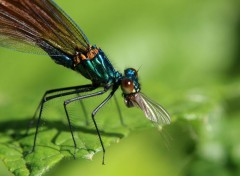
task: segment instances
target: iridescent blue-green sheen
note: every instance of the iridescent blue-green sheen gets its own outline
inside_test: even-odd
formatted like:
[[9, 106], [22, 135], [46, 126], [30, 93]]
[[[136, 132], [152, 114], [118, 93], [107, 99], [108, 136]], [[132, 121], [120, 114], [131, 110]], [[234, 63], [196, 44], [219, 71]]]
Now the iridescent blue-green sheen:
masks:
[[100, 49], [98, 49], [98, 53], [96, 55], [93, 59], [89, 59], [87, 58], [83, 60], [81, 60], [81, 62], [75, 66], [74, 65], [74, 56], [69, 55], [57, 49], [52, 47], [49, 45], [48, 49], [49, 47], [53, 53], [54, 50], [54, 55], [51, 55], [51, 57], [54, 61], [56, 63], [62, 65], [75, 71], [79, 73], [85, 77], [85, 78], [89, 79], [95, 84], [102, 85], [104, 86], [113, 84], [113, 83], [118, 81], [122, 76], [118, 71], [116, 71], [108, 59], [104, 52]]
[[121, 75], [120, 74], [120, 73], [115, 70], [110, 62], [104, 53], [101, 49], [99, 49], [97, 54], [96, 55], [93, 59], [86, 59], [82, 61], [76, 66], [75, 70], [80, 73], [86, 78], [92, 80], [93, 83], [104, 85], [108, 84], [109, 85], [118, 80]]

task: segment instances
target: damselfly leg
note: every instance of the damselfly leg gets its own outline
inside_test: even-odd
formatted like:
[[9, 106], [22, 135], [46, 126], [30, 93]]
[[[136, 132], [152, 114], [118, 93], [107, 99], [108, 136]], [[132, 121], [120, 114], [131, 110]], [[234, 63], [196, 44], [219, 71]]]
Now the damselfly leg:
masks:
[[[38, 120], [37, 118], [37, 120], [36, 129], [34, 137], [34, 142], [32, 150], [33, 151], [35, 150], [37, 138], [39, 127], [41, 120], [43, 109], [45, 103], [56, 98], [57, 98], [74, 94], [77, 94], [78, 96], [74, 98], [64, 101], [64, 109], [66, 114], [69, 127], [73, 141], [75, 150], [74, 153], [74, 158], [76, 158], [76, 152], [77, 146], [75, 138], [74, 138], [72, 126], [69, 115], [67, 109], [67, 105], [75, 101], [80, 101], [83, 110], [85, 115], [87, 114], [83, 102], [80, 100], [84, 99], [97, 96], [103, 94], [110, 89], [109, 88], [109, 87], [105, 88], [104, 90], [92, 93], [91, 94], [81, 95], [79, 94], [86, 92], [90, 92], [98, 88], [94, 86], [89, 84], [90, 85], [77, 86], [62, 88], [49, 90], [45, 92], [37, 109], [32, 120], [33, 121], [35, 121], [36, 115], [39, 110]], [[104, 163], [105, 150], [104, 146], [98, 127], [94, 117], [95, 117], [95, 115], [102, 106], [110, 100], [116, 90], [116, 88], [113, 89], [113, 90], [105, 100], [93, 111], [92, 115], [92, 119], [94, 123], [103, 151], [103, 165]], [[114, 95], [114, 99], [116, 104], [120, 119], [121, 125], [125, 126], [117, 99]], [[52, 95], [48, 95], [50, 94], [58, 92], [62, 92], [60, 91], [65, 91], [63, 92], [58, 94]]]
[[[86, 84], [88, 85], [74, 86], [61, 88], [53, 89], [46, 91], [43, 96], [32, 118], [28, 125], [26, 132], [26, 135], [28, 135], [30, 128], [34, 125], [37, 115], [38, 112], [41, 112], [43, 108], [45, 103], [50, 100], [63, 96], [71, 95], [75, 93], [70, 93], [74, 91], [72, 91], [68, 94], [70, 90], [74, 90], [76, 91], [84, 89], [84, 88], [93, 87], [91, 84]], [[87, 114], [83, 102], [80, 102], [82, 108], [84, 113], [84, 115], [86, 119], [86, 124], [88, 125], [87, 117], [86, 114]], [[56, 92], [62, 92], [54, 95], [56, 96], [49, 96], [49, 94], [58, 93]], [[77, 93], [78, 96], [81, 94]], [[96, 87], [92, 89], [93, 91]]]
[[[72, 140], [73, 138], [75, 149], [74, 156], [75, 158], [76, 151], [76, 147], [77, 147], [75, 139], [73, 133], [69, 116], [67, 109], [67, 105], [75, 101], [79, 100], [96, 96], [104, 94], [109, 88], [107, 88], [102, 91], [96, 92], [91, 94], [85, 95], [78, 97], [67, 100], [64, 103], [64, 107], [68, 121], [70, 129], [72, 136]], [[103, 155], [102, 164], [104, 164], [105, 153], [105, 149], [101, 136], [99, 129], [96, 122], [95, 117], [96, 113], [109, 101], [114, 94], [117, 89], [118, 88], [114, 88], [105, 100], [99, 105], [95, 109], [92, 113], [92, 119], [94, 123], [96, 129], [100, 142], [103, 151]]]
[[82, 85], [84, 86], [79, 86], [74, 87], [76, 89], [76, 87], [78, 88], [77, 89], [78, 90], [64, 92], [62, 93], [57, 94], [50, 96], [46, 96], [47, 94], [55, 92], [58, 92], [62, 90], [71, 90], [72, 88], [72, 87], [60, 89], [56, 89], [48, 91], [45, 93], [39, 105], [39, 115], [37, 120], [36, 129], [34, 137], [34, 141], [32, 151], [36, 150], [35, 149], [36, 143], [37, 138], [38, 130], [40, 123], [42, 115], [43, 107], [46, 102], [50, 100], [64, 96], [75, 94], [87, 92], [89, 92], [97, 88], [98, 87], [96, 87], [92, 85]]

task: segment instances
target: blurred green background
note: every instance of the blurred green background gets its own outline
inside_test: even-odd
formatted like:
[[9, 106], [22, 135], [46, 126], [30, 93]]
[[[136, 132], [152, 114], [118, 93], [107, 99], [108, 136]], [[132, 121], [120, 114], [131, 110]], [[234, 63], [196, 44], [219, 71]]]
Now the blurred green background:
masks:
[[[104, 50], [116, 68], [120, 71], [127, 67], [140, 68], [139, 74], [142, 85], [143, 92], [164, 106], [172, 116], [172, 124], [165, 127], [161, 133], [155, 128], [133, 131], [128, 137], [121, 140], [118, 144], [114, 144], [107, 148], [106, 159], [106, 166], [101, 166], [102, 152], [94, 156], [92, 161], [81, 159], [75, 161], [65, 160], [52, 169], [47, 175], [67, 175], [71, 176], [82, 175], [96, 175], [100, 176], [121, 175], [155, 176], [160, 175], [206, 175], [216, 175], [221, 176], [240, 175], [240, 144], [239, 140], [240, 132], [240, 37], [240, 20], [239, 1], [219, 0], [192, 0], [161, 0], [121, 1], [101, 0], [96, 1], [56, 0], [59, 5], [79, 24], [89, 39], [91, 43], [96, 44]], [[44, 91], [48, 89], [89, 83], [80, 76], [73, 72], [55, 64], [48, 56], [26, 54], [0, 48], [0, 71], [1, 75], [0, 84], [0, 121], [15, 120], [31, 117]], [[131, 115], [131, 110], [124, 107], [121, 97], [119, 97], [122, 109], [125, 118], [136, 118]], [[0, 162], [0, 176], [11, 175]], [[137, 111], [138, 116], [144, 117], [141, 112]]]

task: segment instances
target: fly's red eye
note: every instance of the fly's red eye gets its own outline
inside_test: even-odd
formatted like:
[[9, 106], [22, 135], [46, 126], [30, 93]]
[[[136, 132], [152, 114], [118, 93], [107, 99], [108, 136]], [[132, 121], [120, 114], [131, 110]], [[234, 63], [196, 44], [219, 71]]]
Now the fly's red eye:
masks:
[[132, 80], [126, 78], [122, 80], [121, 83], [121, 88], [124, 93], [127, 94], [133, 93], [134, 89], [134, 86]]

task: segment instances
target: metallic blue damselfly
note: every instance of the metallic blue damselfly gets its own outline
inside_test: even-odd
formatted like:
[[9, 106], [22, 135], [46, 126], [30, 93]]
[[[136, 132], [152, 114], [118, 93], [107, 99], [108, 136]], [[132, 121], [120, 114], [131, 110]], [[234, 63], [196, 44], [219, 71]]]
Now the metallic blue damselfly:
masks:
[[[38, 131], [43, 109], [45, 103], [53, 99], [74, 94], [78, 95], [74, 98], [64, 101], [64, 108], [68, 122], [74, 145], [76, 151], [77, 145], [74, 137], [71, 123], [67, 107], [70, 103], [91, 97], [98, 96], [110, 91], [109, 95], [102, 103], [98, 105], [92, 113], [92, 117], [101, 145], [103, 152], [103, 165], [104, 161], [105, 149], [95, 118], [96, 113], [111, 99], [117, 89], [121, 87], [124, 100], [127, 107], [139, 107], [144, 113], [146, 118], [159, 125], [170, 124], [170, 116], [161, 106], [148, 98], [140, 92], [141, 88], [138, 79], [138, 71], [132, 68], [125, 69], [123, 74], [117, 71], [113, 66], [103, 51], [95, 45], [91, 45], [85, 34], [77, 25], [56, 3], [51, 0], [0, 0], [0, 46], [10, 48], [18, 51], [36, 53], [48, 54], [52, 59], [56, 63], [79, 73], [87, 79], [91, 80], [91, 84], [55, 89], [46, 91], [42, 98], [38, 108], [39, 115], [38, 116], [32, 151], [36, 150], [35, 149]], [[54, 95], [48, 95], [57, 92], [61, 92]], [[84, 95], [79, 95], [82, 93], [88, 93]], [[93, 91], [100, 88], [102, 90]]]

